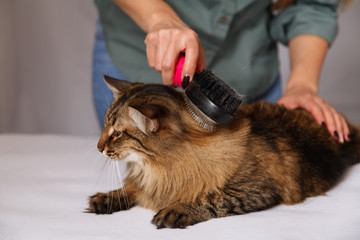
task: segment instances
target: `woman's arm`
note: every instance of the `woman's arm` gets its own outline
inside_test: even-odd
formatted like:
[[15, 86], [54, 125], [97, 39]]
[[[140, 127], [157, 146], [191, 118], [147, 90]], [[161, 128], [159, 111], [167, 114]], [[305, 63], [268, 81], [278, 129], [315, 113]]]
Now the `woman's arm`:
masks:
[[147, 57], [149, 66], [159, 72], [162, 76], [164, 84], [173, 85], [173, 78], [178, 57], [181, 52], [185, 52], [185, 62], [183, 66], [182, 79], [187, 75], [191, 81], [196, 71], [201, 71], [206, 65], [204, 54], [198, 35], [183, 22], [172, 8], [168, 4], [161, 0], [113, 0], [125, 13], [129, 15], [139, 27], [147, 33], [145, 40]]
[[293, 109], [300, 107], [312, 113], [318, 123], [326, 126], [331, 135], [340, 142], [349, 141], [349, 130], [344, 118], [333, 108], [318, 96], [318, 84], [321, 70], [328, 48], [328, 41], [314, 35], [300, 35], [290, 40], [289, 45], [291, 71], [284, 96], [277, 102], [288, 108]]

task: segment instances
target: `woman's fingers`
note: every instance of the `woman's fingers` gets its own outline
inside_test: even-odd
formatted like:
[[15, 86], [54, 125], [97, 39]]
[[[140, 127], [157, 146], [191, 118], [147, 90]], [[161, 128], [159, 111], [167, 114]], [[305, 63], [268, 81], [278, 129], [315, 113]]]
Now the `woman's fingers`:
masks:
[[317, 95], [300, 91], [290, 91], [283, 96], [278, 102], [279, 103], [290, 109], [301, 108], [305, 109], [313, 115], [318, 124], [321, 124], [325, 126], [329, 132], [338, 142], [342, 143], [345, 141], [350, 141], [349, 136], [349, 129], [346, 121], [343, 116], [338, 113], [335, 109]]
[[186, 38], [185, 38], [183, 43], [185, 48], [185, 61], [183, 66], [182, 75], [181, 79], [183, 79], [186, 75], [190, 77], [190, 81], [192, 80], [196, 69], [201, 51], [201, 47], [200, 42], [198, 38], [198, 36], [194, 31], [190, 30], [187, 30], [185, 34]]
[[341, 115], [342, 127], [343, 125], [344, 139], [346, 141], [351, 141], [350, 136], [349, 138], [350, 134], [350, 130], [348, 125], [344, 117], [342, 116]]
[[171, 42], [173, 37], [171, 32], [165, 29], [163, 29], [157, 32], [158, 36], [158, 40], [156, 48], [157, 48], [156, 55], [156, 59], [155, 70], [159, 71], [157, 72], [162, 72], [163, 70], [163, 60], [166, 52], [167, 52], [169, 45], [173, 42]]
[[199, 56], [196, 68], [196, 72], [200, 72], [204, 70], [206, 67], [206, 63], [204, 51], [200, 43], [200, 49]]
[[332, 136], [342, 143], [345, 141], [349, 141], [349, 136], [348, 138], [349, 130], [348, 126], [343, 116], [341, 115], [332, 107], [325, 101], [319, 97], [315, 95], [314, 100], [317, 104], [319, 104], [322, 109], [325, 116], [325, 122], [328, 130]]
[[146, 47], [146, 52], [148, 64], [151, 68], [155, 69], [156, 61], [156, 57], [157, 45], [157, 37], [155, 33], [149, 33], [146, 37], [144, 43], [145, 41]]
[[175, 71], [175, 66], [177, 62], [180, 53], [179, 51], [178, 42], [176, 41], [172, 41], [168, 46], [167, 50], [162, 60], [161, 69], [161, 74], [163, 81], [164, 84], [169, 85], [173, 85], [173, 79]]
[[343, 143], [344, 141], [348, 141], [350, 140], [348, 136], [349, 134], [349, 129], [347, 124], [343, 116], [339, 114], [333, 109], [332, 108], [333, 114], [335, 117], [336, 125], [336, 129], [334, 133], [335, 137], [337, 137], [339, 142]]
[[150, 67], [156, 70], [162, 77], [164, 84], [169, 85], [173, 85], [173, 80], [176, 63], [180, 54], [183, 52], [185, 53], [185, 61], [182, 72], [182, 80], [186, 74], [192, 79], [194, 75], [195, 71], [201, 70], [206, 67], [204, 52], [202, 49], [200, 41], [197, 34], [192, 30], [188, 28], [163, 28], [147, 34], [145, 41], [147, 58]]
[[327, 103], [317, 96], [313, 96], [313, 102], [318, 105], [321, 109], [324, 117], [322, 121], [326, 126], [326, 127], [331, 135], [335, 138], [338, 139], [339, 135], [338, 137], [337, 129], [339, 128], [339, 124], [337, 122], [336, 112], [332, 111], [332, 108]]

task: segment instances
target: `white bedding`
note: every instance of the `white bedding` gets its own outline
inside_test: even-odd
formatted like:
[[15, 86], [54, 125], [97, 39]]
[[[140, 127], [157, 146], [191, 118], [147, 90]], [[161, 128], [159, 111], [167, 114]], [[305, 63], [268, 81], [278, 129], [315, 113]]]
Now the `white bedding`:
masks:
[[177, 230], [167, 229], [157, 230], [150, 222], [154, 213], [148, 210], [137, 207], [127, 211], [115, 213], [111, 215], [95, 215], [82, 212], [87, 206], [87, 197], [96, 192], [109, 190], [113, 187], [120, 185], [119, 181], [115, 181], [115, 171], [100, 153], [96, 149], [96, 139], [54, 135], [14, 135], [0, 134], [0, 240], [15, 239], [135, 239], [268, 239], [323, 239], [360, 240], [360, 163], [350, 169], [342, 181], [324, 196], [307, 199], [304, 203], [293, 206], [280, 206], [261, 212], [219, 219], [215, 219], [192, 226], [184, 230]]

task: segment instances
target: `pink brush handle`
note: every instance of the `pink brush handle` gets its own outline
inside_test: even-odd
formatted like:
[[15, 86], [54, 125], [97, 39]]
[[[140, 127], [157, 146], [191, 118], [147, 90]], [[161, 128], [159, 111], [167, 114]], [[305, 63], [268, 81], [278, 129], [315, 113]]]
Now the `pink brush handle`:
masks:
[[182, 87], [182, 81], [181, 76], [184, 63], [185, 57], [185, 56], [181, 54], [175, 67], [174, 80], [174, 85], [178, 87]]

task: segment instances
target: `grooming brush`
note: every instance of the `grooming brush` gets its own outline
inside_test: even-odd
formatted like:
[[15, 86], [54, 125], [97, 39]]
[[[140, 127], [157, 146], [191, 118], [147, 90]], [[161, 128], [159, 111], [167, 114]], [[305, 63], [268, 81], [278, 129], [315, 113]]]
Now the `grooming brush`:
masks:
[[[242, 102], [242, 97], [234, 90], [222, 80], [210, 71], [205, 69], [200, 73], [195, 73], [193, 80], [185, 87], [185, 103], [188, 111], [196, 122], [202, 127], [210, 131], [214, 131], [217, 125], [225, 126], [230, 123], [234, 116], [235, 112]], [[174, 77], [174, 85], [178, 87], [182, 86], [181, 75], [185, 57], [181, 55], [176, 65]]]

